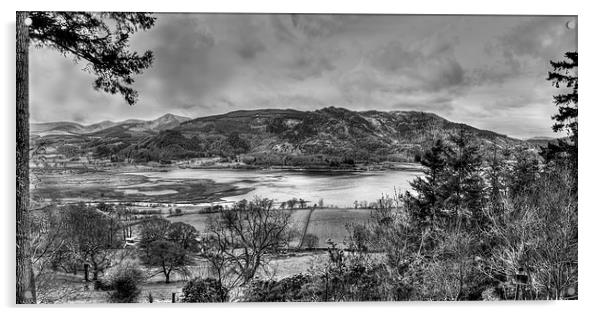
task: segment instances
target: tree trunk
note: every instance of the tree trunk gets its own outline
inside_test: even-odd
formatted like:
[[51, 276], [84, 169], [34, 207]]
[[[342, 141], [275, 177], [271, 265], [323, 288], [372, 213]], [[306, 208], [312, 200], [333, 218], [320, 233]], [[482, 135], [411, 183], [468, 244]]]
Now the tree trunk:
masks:
[[29, 122], [28, 95], [28, 61], [29, 31], [24, 21], [28, 16], [27, 12], [16, 12], [16, 19], [16, 189], [16, 304], [36, 304], [36, 295], [33, 270], [30, 250], [29, 195]]
[[99, 270], [99, 264], [93, 261], [92, 260], [93, 276], [92, 280], [96, 281], [98, 280]]
[[84, 278], [85, 282], [89, 282], [89, 265], [90, 264], [86, 263], [84, 265]]

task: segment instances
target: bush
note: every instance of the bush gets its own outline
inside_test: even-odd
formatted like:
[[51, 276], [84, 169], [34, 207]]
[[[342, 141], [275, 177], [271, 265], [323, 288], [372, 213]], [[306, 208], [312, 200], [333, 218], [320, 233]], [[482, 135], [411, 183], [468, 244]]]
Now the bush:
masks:
[[298, 274], [277, 281], [271, 280], [256, 280], [251, 283], [245, 292], [245, 301], [254, 302], [275, 302], [314, 301], [313, 296], [311, 292], [306, 289], [308, 285], [312, 285], [312, 278], [308, 275], [302, 274]]
[[141, 291], [139, 286], [145, 278], [142, 270], [135, 262], [127, 261], [109, 269], [105, 275], [102, 282], [110, 292], [109, 295], [109, 301], [113, 303], [132, 303], [136, 302]]
[[303, 242], [303, 246], [309, 249], [312, 249], [319, 245], [319, 237], [313, 234], [308, 234], [310, 233], [306, 234], [304, 239]]
[[210, 278], [200, 279], [202, 278], [196, 278], [186, 283], [183, 289], [184, 296], [182, 301], [187, 303], [206, 302], [224, 302], [228, 301], [228, 292], [226, 288], [224, 288], [218, 280]]

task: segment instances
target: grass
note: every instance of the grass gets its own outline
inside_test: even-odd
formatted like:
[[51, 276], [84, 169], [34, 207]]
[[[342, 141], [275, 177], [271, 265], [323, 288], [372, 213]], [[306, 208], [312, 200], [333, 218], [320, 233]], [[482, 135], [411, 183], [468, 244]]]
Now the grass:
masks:
[[316, 209], [311, 216], [307, 230], [307, 234], [313, 234], [319, 238], [319, 242], [317, 247], [328, 247], [327, 243], [329, 239], [338, 244], [342, 244], [349, 234], [346, 225], [353, 223], [365, 223], [369, 218], [370, 214], [370, 210], [364, 209], [342, 208], [335, 208], [333, 209]]
[[[342, 244], [345, 240], [348, 234], [346, 225], [352, 223], [362, 223], [368, 220], [370, 214], [370, 210], [364, 209], [342, 208], [324, 208], [320, 209], [315, 209], [310, 218], [307, 227], [307, 234], [312, 234], [320, 238], [317, 247], [328, 247], [327, 242], [329, 239], [338, 244]], [[210, 219], [220, 215], [217, 213], [210, 213], [208, 214], [187, 214], [180, 216], [166, 218], [172, 222], [182, 222], [187, 223], [195, 227], [201, 233], [207, 232]], [[309, 209], [294, 209], [291, 215], [292, 228], [300, 232], [302, 231], [310, 211]], [[297, 246], [300, 240], [292, 240], [290, 246]]]

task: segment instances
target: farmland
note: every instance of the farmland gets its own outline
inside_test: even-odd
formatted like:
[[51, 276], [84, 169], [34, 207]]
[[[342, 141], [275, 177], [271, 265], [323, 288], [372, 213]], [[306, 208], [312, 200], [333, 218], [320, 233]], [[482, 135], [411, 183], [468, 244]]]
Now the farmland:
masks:
[[[317, 208], [312, 213], [307, 226], [307, 234], [317, 235], [319, 242], [316, 247], [323, 248], [328, 246], [327, 242], [330, 240], [338, 244], [343, 244], [348, 235], [347, 224], [364, 222], [368, 220], [370, 215], [371, 210], [367, 209], [337, 208]], [[166, 218], [172, 222], [183, 222], [192, 225], [201, 233], [207, 231], [208, 226], [212, 218], [215, 218], [218, 214], [213, 213], [203, 214], [193, 214], [171, 217]], [[304, 226], [308, 216], [310, 209], [295, 209], [291, 211], [292, 224], [292, 228], [300, 232]], [[296, 241], [290, 244], [298, 244], [298, 237]], [[282, 212], [289, 212], [287, 209]]]

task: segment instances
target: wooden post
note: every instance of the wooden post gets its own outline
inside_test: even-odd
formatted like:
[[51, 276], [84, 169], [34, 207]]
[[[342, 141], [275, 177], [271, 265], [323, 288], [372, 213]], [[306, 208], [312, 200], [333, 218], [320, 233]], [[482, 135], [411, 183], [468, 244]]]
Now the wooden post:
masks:
[[174, 292], [172, 292], [172, 303], [176, 303], [176, 293]]
[[16, 304], [36, 304], [36, 298], [35, 283], [30, 250], [29, 184], [29, 131], [28, 64], [29, 29], [25, 22], [28, 17], [28, 12], [21, 11], [16, 13]]

